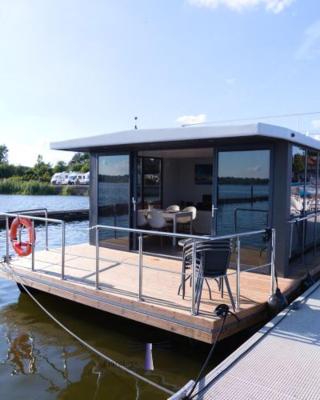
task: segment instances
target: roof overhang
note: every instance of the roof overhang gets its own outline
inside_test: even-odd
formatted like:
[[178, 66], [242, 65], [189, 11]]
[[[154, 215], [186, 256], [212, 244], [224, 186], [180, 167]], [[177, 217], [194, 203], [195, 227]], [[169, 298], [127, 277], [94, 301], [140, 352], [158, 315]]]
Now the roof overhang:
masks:
[[255, 124], [220, 126], [200, 126], [158, 129], [144, 129], [123, 131], [95, 136], [81, 138], [51, 143], [50, 148], [56, 150], [83, 151], [89, 151], [93, 149], [103, 148], [128, 147], [141, 144], [161, 144], [179, 142], [190, 142], [217, 139], [261, 137], [283, 140], [320, 150], [320, 141], [298, 132], [282, 127], [274, 125], [262, 123]]

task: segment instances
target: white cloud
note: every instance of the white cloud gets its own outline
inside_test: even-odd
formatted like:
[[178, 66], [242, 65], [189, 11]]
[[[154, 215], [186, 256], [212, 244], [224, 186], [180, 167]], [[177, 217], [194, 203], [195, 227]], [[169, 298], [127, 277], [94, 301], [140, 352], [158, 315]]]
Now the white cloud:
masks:
[[182, 125], [196, 124], [200, 124], [206, 122], [206, 114], [199, 114], [197, 115], [187, 115], [178, 117], [176, 121]]
[[320, 54], [320, 20], [318, 20], [311, 25], [305, 30], [304, 34], [304, 38], [296, 53], [296, 58], [299, 59], [311, 58], [315, 56]]
[[285, 8], [290, 6], [295, 0], [187, 0], [189, 4], [201, 7], [209, 8], [214, 9], [220, 6], [224, 6], [234, 11], [240, 12], [244, 10], [251, 9], [260, 6], [264, 6], [265, 10], [276, 14], [282, 12]]

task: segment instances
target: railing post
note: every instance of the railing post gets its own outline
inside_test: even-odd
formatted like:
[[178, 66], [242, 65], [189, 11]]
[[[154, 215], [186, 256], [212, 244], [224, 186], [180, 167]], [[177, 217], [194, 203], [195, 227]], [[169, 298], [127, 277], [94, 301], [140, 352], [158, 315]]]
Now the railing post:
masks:
[[61, 279], [65, 279], [65, 223], [63, 220], [61, 223], [62, 234], [61, 243], [62, 241], [61, 254], [61, 262], [62, 266], [61, 273]]
[[139, 234], [138, 240], [139, 256], [139, 276], [138, 278], [139, 282], [138, 293], [138, 297], [139, 301], [141, 301], [143, 300], [142, 295], [143, 275], [143, 238], [142, 234]]
[[236, 241], [237, 253], [236, 272], [236, 309], [239, 310], [240, 308], [240, 276], [241, 270], [240, 272], [241, 262], [241, 243], [240, 238], [238, 235]]
[[48, 212], [49, 211], [45, 210], [45, 219], [46, 217], [45, 226], [46, 237], [45, 240], [46, 249], [48, 252], [49, 247], [48, 249], [48, 219], [47, 221], [48, 216]]
[[99, 264], [100, 266], [99, 257], [99, 229], [100, 228], [96, 227], [95, 236], [96, 255], [96, 289], [99, 289]]
[[10, 218], [6, 217], [6, 261], [8, 264], [9, 260], [9, 219]]
[[196, 309], [196, 279], [197, 281], [196, 272], [196, 241], [193, 242], [192, 251], [192, 294], [191, 313], [192, 315], [196, 315], [197, 314]]
[[[31, 244], [32, 256], [31, 254], [32, 263], [31, 268], [33, 272], [35, 268], [35, 245], [34, 240], [33, 240]], [[35, 223], [33, 219], [32, 222], [32, 230], [33, 236], [35, 240]]]
[[274, 228], [272, 228], [271, 241], [271, 283], [271, 294], [272, 296], [275, 292], [276, 287], [275, 276], [275, 252], [276, 236], [276, 232]]

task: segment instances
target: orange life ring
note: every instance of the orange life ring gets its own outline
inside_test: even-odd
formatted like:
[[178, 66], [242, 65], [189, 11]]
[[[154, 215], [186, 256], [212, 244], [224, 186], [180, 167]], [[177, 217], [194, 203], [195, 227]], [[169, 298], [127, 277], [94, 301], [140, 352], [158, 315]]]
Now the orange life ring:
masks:
[[[35, 231], [32, 226], [30, 219], [22, 217], [16, 217], [13, 221], [10, 228], [10, 238], [14, 251], [20, 256], [28, 256], [32, 251], [32, 246], [34, 245], [36, 238]], [[28, 241], [24, 242], [20, 241], [18, 235], [18, 230], [23, 229], [21, 228], [26, 228], [28, 233]]]

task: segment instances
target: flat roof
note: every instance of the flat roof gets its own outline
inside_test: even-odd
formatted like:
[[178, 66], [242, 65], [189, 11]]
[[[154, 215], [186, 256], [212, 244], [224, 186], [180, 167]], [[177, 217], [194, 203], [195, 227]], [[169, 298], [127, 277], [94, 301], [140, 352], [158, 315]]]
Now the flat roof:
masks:
[[87, 151], [93, 148], [104, 147], [112, 147], [139, 144], [175, 142], [211, 139], [216, 139], [259, 136], [264, 137], [284, 140], [305, 146], [320, 150], [320, 141], [299, 132], [284, 127], [262, 123], [257, 123], [253, 124], [220, 126], [196, 126], [172, 128], [130, 130], [111, 133], [50, 143], [50, 148], [56, 150]]

